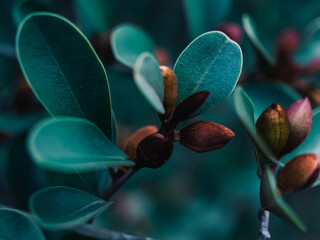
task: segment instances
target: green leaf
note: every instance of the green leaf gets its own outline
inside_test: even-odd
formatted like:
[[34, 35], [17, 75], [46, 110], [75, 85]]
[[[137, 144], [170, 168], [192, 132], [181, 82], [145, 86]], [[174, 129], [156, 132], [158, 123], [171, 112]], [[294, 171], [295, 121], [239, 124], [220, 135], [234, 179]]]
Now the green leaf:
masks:
[[70, 22], [66, 19], [58, 15], [49, 13], [36, 13], [30, 15], [22, 22], [18, 31], [16, 40], [18, 59], [21, 67], [25, 76], [36, 95], [47, 110], [53, 116], [71, 116], [85, 118], [93, 122], [111, 139], [112, 134], [111, 104], [108, 81], [104, 67], [91, 46], [89, 42], [79, 30]]
[[13, 6], [12, 11], [13, 19], [17, 27], [18, 25], [19, 27], [20, 22], [28, 15], [32, 13], [37, 12], [46, 11], [47, 9], [46, 5], [42, 1], [38, 0], [16, 0], [15, 4]]
[[0, 239], [21, 240], [46, 240], [38, 225], [25, 214], [20, 211], [12, 209], [0, 209]]
[[134, 161], [129, 161], [127, 156], [108, 139], [97, 126], [85, 119], [65, 117], [61, 117], [56, 119], [47, 119], [40, 122], [33, 127], [28, 137], [28, 149], [34, 161], [40, 166], [48, 170], [56, 171], [66, 173], [75, 173], [92, 171], [104, 169], [111, 167], [129, 166], [134, 165]]
[[289, 205], [285, 202], [277, 192], [276, 183], [272, 170], [268, 167], [266, 167], [263, 173], [261, 183], [261, 201], [262, 209], [266, 209], [279, 217], [293, 224], [302, 231], [307, 231], [306, 227]]
[[210, 91], [210, 95], [202, 107], [197, 111], [195, 115], [198, 115], [212, 108], [227, 98], [233, 91], [236, 85], [242, 69], [242, 53], [238, 44], [231, 40], [224, 34], [217, 31], [213, 31], [204, 34], [195, 39], [181, 54], [175, 63], [174, 70], [178, 80], [178, 96], [177, 105], [195, 92], [204, 91]]
[[146, 99], [155, 110], [163, 115], [165, 112], [162, 102], [164, 97], [164, 87], [162, 75], [160, 69], [159, 63], [157, 61], [154, 56], [147, 52], [141, 54], [138, 58], [134, 66], [134, 79], [136, 84], [138, 88]]
[[190, 37], [193, 38], [205, 32], [210, 30], [223, 20], [227, 14], [232, 4], [232, 0], [215, 1], [209, 0], [184, 0], [183, 2], [185, 14], [187, 19], [189, 30]]
[[148, 35], [147, 33], [140, 28], [132, 24], [128, 23], [124, 23], [119, 25], [118, 25], [112, 30], [111, 37], [111, 47], [115, 57], [119, 62], [131, 68], [133, 68], [136, 61], [139, 55], [145, 52], [154, 53], [155, 45], [153, 41]]
[[43, 189], [35, 193], [30, 197], [29, 206], [31, 212], [36, 218], [42, 227], [50, 229], [69, 229], [83, 224], [106, 209], [111, 203], [98, 198], [95, 196], [78, 189], [60, 186], [55, 187], [51, 187]]
[[114, 18], [115, 6], [116, 0], [110, 0], [107, 1], [103, 0], [95, 0], [91, 1], [83, 0], [76, 0], [75, 2], [79, 14], [81, 27], [87, 29], [88, 32], [95, 32], [104, 33], [111, 25]]
[[244, 30], [244, 31], [252, 43], [254, 47], [263, 61], [268, 65], [266, 66], [273, 66], [275, 65], [275, 61], [260, 40], [257, 32], [255, 24], [252, 18], [247, 14], [243, 14], [242, 19], [242, 23]]
[[247, 130], [253, 142], [255, 150], [258, 166], [258, 175], [260, 176], [265, 165], [272, 164], [276, 164], [283, 165], [281, 162], [277, 161], [274, 155], [270, 150], [261, 137], [257, 134], [255, 130], [254, 109], [253, 104], [251, 100], [242, 87], [237, 87], [234, 93], [234, 104], [235, 110], [240, 120]]

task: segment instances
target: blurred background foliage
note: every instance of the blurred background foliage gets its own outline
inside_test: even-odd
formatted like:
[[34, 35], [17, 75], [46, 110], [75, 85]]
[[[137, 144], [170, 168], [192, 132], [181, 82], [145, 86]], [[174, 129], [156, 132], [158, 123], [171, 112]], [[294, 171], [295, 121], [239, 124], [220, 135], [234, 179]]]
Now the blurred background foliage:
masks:
[[[197, 154], [177, 144], [170, 162], [157, 170], [145, 169], [132, 178], [113, 198], [114, 203], [109, 209], [94, 220], [95, 225], [123, 232], [163, 239], [188, 240], [235, 239], [255, 239], [259, 228], [257, 212], [260, 206], [259, 199], [259, 180], [256, 174], [256, 163], [250, 140], [232, 108], [232, 97], [200, 118], [222, 124], [233, 130], [236, 135], [224, 148], [206, 154]], [[210, 0], [193, 1], [189, 0], [142, 0], [138, 1], [120, 0], [101, 1], [106, 8], [101, 8], [88, 0], [71, 1], [55, 0], [43, 0], [39, 6], [39, 10], [45, 10], [61, 14], [76, 24], [91, 41], [106, 68], [110, 85], [113, 109], [118, 122], [119, 134], [118, 146], [123, 147], [126, 139], [139, 128], [146, 125], [160, 125], [156, 113], [145, 101], [134, 83], [131, 70], [119, 63], [113, 57], [109, 44], [109, 37], [113, 27], [122, 22], [134, 23], [146, 31], [156, 44], [156, 56], [160, 63], [172, 66], [178, 55], [194, 37], [204, 32], [216, 29], [223, 23], [235, 23], [241, 28], [241, 15], [246, 12], [255, 20], [260, 39], [268, 51], [273, 54], [277, 35], [285, 28], [292, 27], [301, 32], [309, 22], [320, 15], [320, 2], [316, 0]], [[35, 122], [46, 115], [28, 87], [18, 67], [14, 48], [17, 25], [24, 15], [35, 10], [27, 6], [20, 12], [15, 12], [19, 1], [3, 0], [0, 4], [0, 135], [1, 146], [0, 153], [0, 171], [1, 203], [27, 210], [27, 200], [31, 193], [47, 185], [67, 185], [82, 188], [94, 193], [96, 187], [90, 174], [75, 176], [43, 172], [29, 158], [25, 148], [25, 137], [28, 130]], [[287, 195], [287, 199], [309, 227], [309, 232], [305, 234], [275, 216], [271, 216], [270, 231], [273, 239], [319, 239], [320, 229], [319, 214], [320, 188], [314, 188], [303, 192]], [[298, 93], [280, 79], [260, 82], [248, 78], [244, 81], [240, 81], [255, 104], [255, 112], [259, 114], [273, 103], [278, 103], [286, 107], [301, 97]], [[256, 71], [258, 59], [247, 37], [243, 35], [241, 45], [244, 57], [243, 76]], [[315, 75], [311, 80], [318, 85], [319, 78]], [[49, 239], [59, 239], [52, 233], [47, 235]]]

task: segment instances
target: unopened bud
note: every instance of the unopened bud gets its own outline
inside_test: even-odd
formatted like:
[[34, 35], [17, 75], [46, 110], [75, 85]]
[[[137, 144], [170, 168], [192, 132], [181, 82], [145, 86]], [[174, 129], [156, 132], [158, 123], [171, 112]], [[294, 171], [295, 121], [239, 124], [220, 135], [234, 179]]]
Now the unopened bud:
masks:
[[263, 138], [265, 142], [271, 150], [278, 157], [282, 150], [285, 146], [288, 140], [290, 132], [290, 126], [288, 120], [285, 109], [281, 105], [277, 104], [273, 104], [262, 113], [257, 121], [256, 126], [256, 130], [259, 135]]
[[289, 161], [285, 166], [280, 172], [277, 179], [277, 184], [280, 191], [284, 193], [302, 190], [311, 187], [317, 180], [319, 176], [320, 170], [319, 166], [318, 157], [316, 154], [304, 154], [296, 157]]
[[199, 121], [189, 125], [185, 127], [179, 131], [179, 139], [181, 144], [194, 151], [199, 153], [214, 150], [222, 147], [230, 141], [235, 135], [230, 129], [226, 127], [216, 123], [208, 121]]
[[164, 66], [160, 66], [160, 69], [162, 74], [164, 86], [164, 96], [163, 103], [165, 110], [165, 119], [168, 119], [174, 111], [177, 99], [177, 78], [174, 72], [168, 67]]
[[144, 127], [135, 132], [127, 141], [124, 148], [124, 152], [128, 155], [131, 160], [135, 160], [136, 158], [136, 154], [137, 148], [140, 142], [145, 138], [152, 134], [156, 133], [158, 130], [156, 126], [148, 126]]
[[142, 140], [138, 146], [137, 151], [137, 159], [136, 161], [138, 165], [142, 167], [153, 168], [158, 168], [168, 161], [173, 151], [173, 145], [172, 140], [166, 137], [160, 133], [155, 133]]

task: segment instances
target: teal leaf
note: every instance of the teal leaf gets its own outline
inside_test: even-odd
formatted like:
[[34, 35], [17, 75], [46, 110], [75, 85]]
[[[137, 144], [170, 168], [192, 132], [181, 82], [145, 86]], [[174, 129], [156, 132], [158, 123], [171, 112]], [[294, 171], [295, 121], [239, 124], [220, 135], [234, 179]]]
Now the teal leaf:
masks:
[[209, 31], [219, 24], [226, 16], [230, 9], [232, 4], [232, 0], [215, 1], [209, 0], [183, 0], [184, 9], [185, 13], [189, 30], [190, 37], [193, 38], [207, 31]]
[[138, 58], [134, 66], [134, 79], [136, 84], [138, 88], [146, 99], [155, 110], [163, 115], [165, 112], [162, 102], [164, 97], [164, 87], [162, 75], [160, 69], [159, 63], [157, 61], [154, 56], [147, 52], [141, 54]]
[[32, 220], [25, 214], [20, 211], [12, 209], [0, 209], [0, 239], [21, 240], [46, 240], [42, 232], [36, 223]]
[[266, 167], [263, 173], [261, 183], [261, 202], [262, 208], [271, 212], [281, 218], [293, 224], [302, 231], [307, 231], [306, 227], [289, 205], [281, 198], [277, 191], [276, 182], [272, 170], [268, 167]]
[[136, 61], [139, 55], [145, 52], [153, 53], [155, 48], [155, 44], [148, 34], [140, 28], [132, 24], [128, 23], [124, 23], [119, 25], [118, 25], [112, 30], [111, 37], [111, 47], [115, 57], [118, 61], [128, 67], [133, 68]]
[[66, 229], [73, 228], [82, 224], [83, 224], [98, 214], [104, 211], [111, 203], [98, 198], [95, 196], [78, 189], [60, 186], [55, 187], [49, 187], [36, 192], [30, 197], [29, 206], [31, 212], [36, 218], [42, 227], [50, 229]]
[[47, 6], [40, 0], [16, 0], [15, 4], [13, 6], [12, 11], [13, 19], [17, 27], [18, 25], [19, 27], [20, 22], [28, 15], [32, 13], [38, 12], [45, 11], [47, 10]]
[[253, 142], [255, 150], [258, 166], [258, 175], [260, 176], [265, 165], [272, 164], [276, 164], [283, 165], [281, 162], [277, 161], [274, 155], [265, 143], [263, 139], [257, 134], [255, 130], [254, 109], [253, 103], [242, 87], [237, 87], [234, 93], [234, 105], [236, 113], [240, 120], [247, 130]]
[[56, 119], [47, 119], [38, 123], [32, 128], [28, 138], [28, 149], [34, 161], [40, 166], [45, 169], [65, 173], [75, 173], [92, 171], [104, 169], [111, 167], [129, 166], [135, 163], [126, 159], [129, 158], [107, 138], [97, 126], [85, 119], [65, 117], [61, 117]]
[[224, 34], [218, 31], [214, 31], [203, 34], [190, 43], [181, 54], [175, 63], [174, 70], [178, 80], [178, 87], [177, 85], [178, 96], [177, 105], [195, 92], [204, 91], [210, 91], [210, 95], [206, 101], [196, 113], [198, 115], [212, 108], [227, 98], [233, 91], [236, 85], [242, 69], [242, 53], [238, 44], [231, 40]]
[[58, 15], [49, 13], [36, 13], [28, 16], [21, 24], [18, 31], [16, 40], [18, 59], [21, 67], [25, 76], [36, 95], [49, 113], [53, 116], [69, 116], [85, 118], [93, 122], [111, 139], [112, 135], [111, 102], [108, 81], [104, 67], [87, 39], [70, 21]]
[[88, 1], [86, 0], [76, 0], [75, 2], [79, 15], [81, 28], [85, 28], [89, 32], [96, 32], [103, 33], [108, 30], [112, 23], [114, 18], [115, 6], [116, 0], [107, 0], [109, 1], [101, 0]]
[[275, 65], [275, 61], [273, 58], [262, 43], [259, 38], [255, 24], [252, 18], [247, 14], [243, 14], [242, 19], [242, 23], [244, 30], [244, 31], [252, 43], [254, 47], [258, 53], [261, 58], [267, 65], [268, 66], [273, 66]]

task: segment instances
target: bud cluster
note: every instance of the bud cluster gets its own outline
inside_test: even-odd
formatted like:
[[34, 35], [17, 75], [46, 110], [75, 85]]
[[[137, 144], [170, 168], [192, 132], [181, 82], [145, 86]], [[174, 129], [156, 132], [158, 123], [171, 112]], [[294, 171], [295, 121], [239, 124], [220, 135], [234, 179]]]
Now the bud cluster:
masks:
[[[256, 123], [256, 133], [263, 139], [265, 143], [278, 159], [280, 160], [282, 156], [296, 149], [306, 138], [310, 132], [312, 121], [312, 110], [309, 100], [306, 98], [296, 102], [286, 109], [284, 109], [280, 104], [273, 104], [261, 114]], [[279, 172], [277, 179], [277, 185], [280, 193], [284, 193], [303, 190], [312, 186], [317, 181], [320, 172], [318, 156], [311, 153], [299, 155], [288, 161], [285, 165]]]
[[173, 151], [173, 142], [178, 141], [186, 147], [196, 152], [207, 152], [224, 146], [230, 140], [234, 137], [234, 133], [226, 127], [219, 124], [208, 121], [197, 121], [186, 126], [180, 130], [176, 130], [179, 123], [192, 118], [194, 114], [205, 102], [209, 95], [209, 91], [203, 91], [197, 92], [187, 98], [176, 107], [177, 97], [177, 79], [174, 72], [169, 67], [161, 66], [160, 69], [162, 74], [164, 86], [164, 95], [163, 104], [165, 111], [164, 115], [159, 115], [162, 125], [159, 130], [154, 126], [148, 126], [139, 130], [130, 137], [124, 149], [125, 153], [141, 167], [154, 168], [158, 168], [168, 161]]

